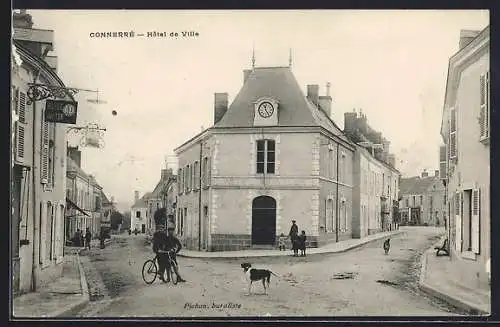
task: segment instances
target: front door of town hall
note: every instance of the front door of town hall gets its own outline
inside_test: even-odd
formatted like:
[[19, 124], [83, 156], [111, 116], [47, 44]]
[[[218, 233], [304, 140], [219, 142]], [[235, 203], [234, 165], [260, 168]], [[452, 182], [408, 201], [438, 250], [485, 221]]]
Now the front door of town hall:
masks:
[[276, 201], [272, 197], [266, 196], [259, 196], [253, 200], [252, 205], [252, 245], [275, 245], [276, 227]]

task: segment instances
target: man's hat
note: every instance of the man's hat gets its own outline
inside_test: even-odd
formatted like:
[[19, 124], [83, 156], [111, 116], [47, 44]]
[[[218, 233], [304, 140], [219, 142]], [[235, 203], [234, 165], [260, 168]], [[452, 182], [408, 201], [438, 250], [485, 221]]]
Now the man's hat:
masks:
[[292, 223], [295, 223], [296, 221], [297, 220], [292, 220]]

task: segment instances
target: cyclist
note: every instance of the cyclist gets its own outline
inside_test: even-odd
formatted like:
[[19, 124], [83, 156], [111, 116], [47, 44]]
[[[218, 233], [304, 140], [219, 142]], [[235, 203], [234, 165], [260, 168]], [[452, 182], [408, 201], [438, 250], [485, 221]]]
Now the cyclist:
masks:
[[[174, 233], [175, 229], [175, 225], [170, 222], [167, 224], [167, 228], [166, 247], [166, 251], [171, 252], [171, 257], [175, 264], [173, 267], [176, 274], [178, 282], [187, 282], [180, 275], [178, 269], [178, 264], [176, 258], [177, 253], [182, 249], [182, 245]], [[170, 263], [167, 258], [167, 279], [166, 283], [170, 281], [170, 276], [171, 272], [170, 267]]]
[[157, 256], [159, 269], [158, 274], [161, 281], [166, 282], [164, 278], [164, 273], [168, 263], [168, 254], [162, 251], [166, 251], [167, 237], [164, 226], [158, 226], [158, 230], [154, 233], [153, 238], [153, 251]]

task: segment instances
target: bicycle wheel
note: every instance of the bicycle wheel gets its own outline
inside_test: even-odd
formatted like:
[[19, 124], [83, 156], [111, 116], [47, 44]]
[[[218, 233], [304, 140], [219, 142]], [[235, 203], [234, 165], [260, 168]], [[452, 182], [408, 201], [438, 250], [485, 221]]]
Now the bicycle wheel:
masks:
[[148, 259], [144, 264], [142, 270], [142, 277], [146, 284], [151, 284], [156, 280], [158, 268], [154, 260]]
[[177, 267], [176, 263], [172, 260], [170, 263], [171, 277], [172, 282], [175, 286], [178, 282], [178, 277], [176, 273], [175, 272], [174, 265], [176, 269]]

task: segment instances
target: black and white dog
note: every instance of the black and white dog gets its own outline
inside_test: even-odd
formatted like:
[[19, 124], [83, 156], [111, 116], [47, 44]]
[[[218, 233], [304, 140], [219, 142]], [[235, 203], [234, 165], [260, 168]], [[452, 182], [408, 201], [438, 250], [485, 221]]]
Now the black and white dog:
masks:
[[[271, 288], [270, 287], [270, 282], [271, 274], [279, 278], [279, 276], [272, 272], [268, 269], [262, 269], [250, 268], [252, 267], [250, 263], [242, 263], [241, 266], [245, 274], [247, 280], [249, 284], [248, 291], [248, 295], [252, 294], [251, 293], [251, 289], [252, 283], [261, 280], [263, 285], [265, 294], [267, 294], [267, 288]], [[266, 286], [267, 283], [267, 287]]]

